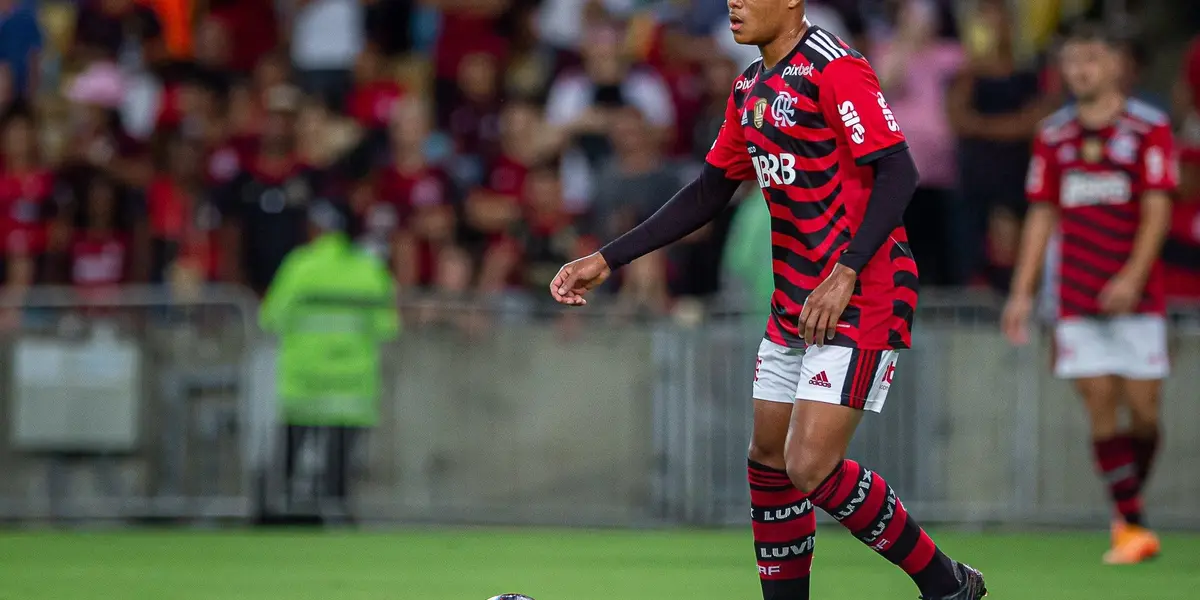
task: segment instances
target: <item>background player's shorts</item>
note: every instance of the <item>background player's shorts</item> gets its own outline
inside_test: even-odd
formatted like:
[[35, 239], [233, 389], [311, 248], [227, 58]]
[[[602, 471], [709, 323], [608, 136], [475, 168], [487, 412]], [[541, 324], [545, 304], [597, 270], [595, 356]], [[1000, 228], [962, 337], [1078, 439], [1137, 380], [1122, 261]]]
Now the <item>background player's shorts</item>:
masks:
[[1111, 375], [1138, 380], [1164, 379], [1169, 373], [1165, 318], [1159, 315], [1120, 315], [1110, 318], [1070, 317], [1059, 320], [1055, 330], [1055, 376], [1066, 379], [1073, 379]]
[[845, 405], [854, 408], [878, 413], [882, 409], [891, 383], [897, 357], [896, 350], [867, 350], [835, 346], [812, 346], [806, 349], [789, 348], [764, 339], [759, 346], [753, 389], [755, 399], [793, 404], [797, 399]]

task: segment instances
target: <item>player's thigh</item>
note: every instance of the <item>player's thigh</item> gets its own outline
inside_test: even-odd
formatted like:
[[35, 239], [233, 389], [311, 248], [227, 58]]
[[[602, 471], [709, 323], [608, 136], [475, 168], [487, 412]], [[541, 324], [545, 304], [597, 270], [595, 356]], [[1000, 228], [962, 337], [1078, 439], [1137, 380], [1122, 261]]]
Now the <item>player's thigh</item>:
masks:
[[787, 468], [794, 483], [804, 491], [811, 491], [842, 461], [865, 410], [878, 411], [882, 409], [895, 367], [896, 353], [890, 350], [864, 350], [830, 346], [808, 348], [801, 370], [801, 383], [796, 393], [797, 402], [793, 411], [786, 452]]
[[750, 459], [775, 468], [784, 468], [784, 446], [805, 350], [785, 347], [765, 339], [761, 342], [758, 352], [753, 386], [754, 408], [754, 424], [749, 451]]
[[1136, 379], [1122, 378], [1120, 382], [1122, 395], [1130, 411], [1133, 429], [1142, 429], [1150, 427], [1156, 427], [1159, 419], [1159, 409], [1162, 385], [1162, 379]]
[[1062, 379], [1076, 380], [1089, 379], [1117, 375], [1122, 371], [1121, 351], [1116, 346], [1118, 342], [1110, 321], [1096, 318], [1074, 317], [1060, 320], [1055, 327], [1053, 347], [1055, 351], [1054, 370], [1056, 376]]

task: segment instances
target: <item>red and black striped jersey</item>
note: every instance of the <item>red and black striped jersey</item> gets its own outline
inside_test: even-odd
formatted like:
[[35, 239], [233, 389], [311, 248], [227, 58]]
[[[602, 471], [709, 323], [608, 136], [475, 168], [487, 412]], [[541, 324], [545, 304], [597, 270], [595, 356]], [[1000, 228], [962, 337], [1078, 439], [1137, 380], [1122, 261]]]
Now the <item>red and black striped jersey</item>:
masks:
[[[1130, 99], [1123, 113], [1110, 126], [1094, 131], [1081, 126], [1074, 106], [1063, 108], [1043, 122], [1036, 140], [1027, 180], [1027, 192], [1030, 202], [1053, 204], [1059, 208], [1059, 255], [1056, 291], [1060, 317], [1100, 315], [1097, 297], [1106, 285], [1128, 262], [1141, 220], [1140, 200], [1144, 193], [1155, 191], [1174, 192], [1178, 180], [1169, 117], [1163, 112], [1140, 100]], [[1156, 262], [1147, 280], [1137, 313], [1161, 313], [1165, 311], [1165, 290], [1161, 263]]]
[[[735, 80], [722, 127], [706, 161], [725, 172], [730, 179], [759, 181], [771, 213], [775, 291], [765, 337], [783, 346], [804, 347], [798, 328], [799, 314], [808, 296], [831, 271], [861, 224], [873, 184], [872, 161], [908, 148], [906, 140], [879, 87], [875, 73], [864, 57], [831, 33], [812, 26], [793, 50], [770, 70], [757, 60]], [[912, 320], [917, 302], [917, 271], [903, 226], [896, 228], [858, 276], [855, 292], [838, 325], [832, 345], [873, 349], [909, 348]]]

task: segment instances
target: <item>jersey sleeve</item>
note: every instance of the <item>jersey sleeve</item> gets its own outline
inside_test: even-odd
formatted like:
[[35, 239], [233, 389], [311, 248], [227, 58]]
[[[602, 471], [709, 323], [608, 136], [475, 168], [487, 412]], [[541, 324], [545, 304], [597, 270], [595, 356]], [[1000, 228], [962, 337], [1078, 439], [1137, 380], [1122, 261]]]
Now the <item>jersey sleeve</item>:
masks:
[[1042, 136], [1038, 135], [1033, 142], [1031, 159], [1026, 178], [1026, 194], [1030, 203], [1044, 203], [1058, 205], [1061, 187], [1061, 170], [1057, 164], [1055, 154], [1051, 146], [1044, 140]]
[[714, 142], [706, 157], [707, 163], [723, 171], [728, 179], [743, 181], [758, 179], [750, 159], [738, 109], [732, 92], [727, 102], [724, 120]]
[[853, 56], [848, 56], [829, 63], [822, 73], [819, 99], [822, 112], [841, 140], [845, 142], [859, 165], [866, 165], [880, 158], [907, 148], [906, 139], [880, 88], [877, 76], [866, 60]]
[[1139, 166], [1140, 193], [1156, 191], [1174, 192], [1178, 186], [1179, 172], [1173, 134], [1168, 125], [1158, 125], [1148, 133], [1142, 145]]

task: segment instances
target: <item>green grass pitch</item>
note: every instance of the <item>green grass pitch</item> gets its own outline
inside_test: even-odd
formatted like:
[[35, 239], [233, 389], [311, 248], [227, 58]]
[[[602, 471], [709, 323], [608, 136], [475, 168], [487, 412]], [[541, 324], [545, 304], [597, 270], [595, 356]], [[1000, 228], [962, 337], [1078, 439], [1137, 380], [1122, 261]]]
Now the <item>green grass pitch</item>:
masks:
[[[609, 531], [473, 529], [448, 528], [389, 532], [245, 532], [128, 531], [106, 532], [0, 532], [0, 600], [482, 600], [502, 592], [526, 593], [540, 600], [682, 599], [695, 600], [752, 600], [759, 597], [748, 531]], [[1107, 539], [1100, 533], [968, 534], [947, 532], [935, 536], [949, 553], [986, 571], [993, 598], [1028, 600], [1150, 600], [1200, 598], [1200, 535], [1165, 535], [1163, 556], [1152, 563], [1130, 567], [1103, 567], [1098, 563]], [[817, 541], [813, 600], [915, 599], [916, 590], [903, 574], [834, 526], [825, 526]]]

